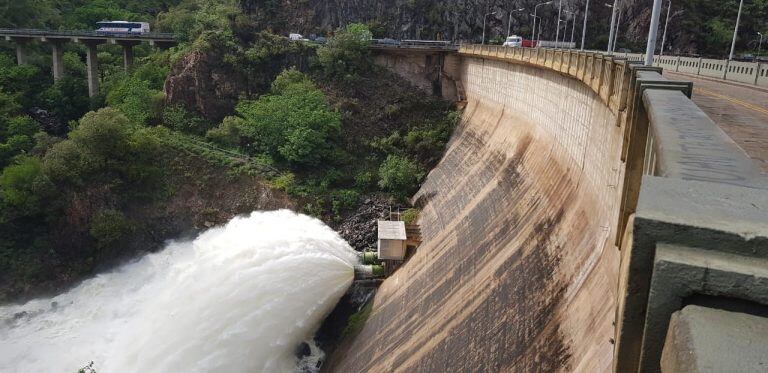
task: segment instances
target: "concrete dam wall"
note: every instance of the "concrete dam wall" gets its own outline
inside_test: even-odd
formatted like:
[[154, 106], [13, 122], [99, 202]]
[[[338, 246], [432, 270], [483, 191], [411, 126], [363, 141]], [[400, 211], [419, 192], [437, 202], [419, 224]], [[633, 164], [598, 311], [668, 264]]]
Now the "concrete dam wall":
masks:
[[[666, 81], [656, 69], [641, 68], [622, 61], [584, 53], [471, 46], [446, 59], [442, 81], [444, 93], [447, 74], [455, 79], [456, 88], [448, 91], [466, 93], [467, 104], [461, 121], [439, 165], [431, 172], [413, 200], [422, 210], [419, 220], [423, 241], [414, 256], [379, 287], [370, 315], [360, 333], [333, 354], [325, 369], [338, 372], [424, 372], [463, 371], [547, 372], [560, 371], [605, 372], [657, 371], [670, 315], [683, 307], [691, 288], [683, 286], [660, 303], [653, 296], [674, 283], [653, 277], [657, 241], [695, 247], [705, 255], [728, 246], [739, 255], [764, 258], [768, 252], [767, 203], [764, 178], [736, 147], [684, 94], [688, 84]], [[697, 121], [697, 136], [692, 143], [679, 135], [688, 121]], [[714, 295], [735, 296], [768, 305], [761, 295], [734, 295], [725, 290]], [[759, 207], [748, 214], [733, 214], [748, 204]], [[693, 215], [713, 216], [712, 221], [694, 221]], [[412, 63], [407, 75], [415, 76]]]

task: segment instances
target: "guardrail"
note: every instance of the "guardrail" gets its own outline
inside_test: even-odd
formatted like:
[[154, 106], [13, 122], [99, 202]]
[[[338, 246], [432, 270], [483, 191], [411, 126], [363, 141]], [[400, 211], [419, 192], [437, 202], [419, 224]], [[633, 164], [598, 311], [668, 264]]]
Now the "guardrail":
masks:
[[175, 35], [171, 33], [127, 33], [105, 32], [80, 30], [66, 31], [32, 29], [14, 29], [0, 28], [0, 35], [10, 36], [49, 37], [83, 37], [106, 38], [131, 38], [148, 39], [168, 41], [175, 41]]
[[[670, 71], [678, 72], [716, 78], [725, 80], [745, 83], [768, 87], [768, 63], [758, 62], [745, 62], [713, 59], [675, 56], [655, 56], [653, 60], [654, 66], [662, 67]], [[614, 53], [613, 55], [617, 57], [621, 57], [631, 61], [644, 61], [646, 54], [622, 53]]]
[[[753, 73], [754, 65], [672, 57], [657, 58], [658, 67], [643, 67], [640, 55], [606, 55], [601, 53], [538, 48], [509, 48], [497, 46], [462, 45], [459, 52], [462, 56], [497, 60], [549, 69], [578, 80], [590, 88], [616, 116], [616, 125], [623, 128], [621, 206], [618, 215], [616, 245], [621, 251], [616, 318], [614, 372], [658, 371], [671, 314], [683, 308], [686, 296], [699, 295], [752, 302], [768, 306], [768, 287], [754, 281], [754, 271], [738, 263], [763, 263], [768, 257], [768, 179], [731, 139], [691, 100], [692, 83], [667, 79], [662, 76], [662, 66], [673, 66], [679, 71], [706, 73], [733, 72], [732, 78]], [[680, 276], [681, 271], [700, 273], [720, 273], [720, 277]], [[709, 267], [714, 261], [719, 266], [716, 270]]]

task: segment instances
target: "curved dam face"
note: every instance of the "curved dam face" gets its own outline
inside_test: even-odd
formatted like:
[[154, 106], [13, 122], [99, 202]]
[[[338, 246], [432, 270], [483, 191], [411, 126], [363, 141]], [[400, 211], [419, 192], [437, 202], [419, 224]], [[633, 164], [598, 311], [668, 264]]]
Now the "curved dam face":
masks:
[[461, 126], [457, 129], [441, 162], [430, 174], [414, 200], [422, 209], [420, 220], [423, 242], [414, 256], [379, 288], [369, 320], [345, 351], [338, 351], [329, 363], [329, 369], [337, 372], [424, 371], [610, 371], [613, 358], [614, 317], [620, 256], [615, 244], [623, 169], [620, 157], [624, 130], [616, 116], [586, 84], [551, 70], [524, 65], [464, 56], [458, 64], [468, 102]]

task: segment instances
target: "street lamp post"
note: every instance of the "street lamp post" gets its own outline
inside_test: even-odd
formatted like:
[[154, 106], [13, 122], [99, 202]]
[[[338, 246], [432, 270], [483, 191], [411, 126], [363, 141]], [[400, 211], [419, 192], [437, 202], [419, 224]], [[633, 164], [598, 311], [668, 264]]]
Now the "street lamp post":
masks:
[[729, 60], [732, 60], [734, 56], [736, 40], [742, 11], [743, 4], [743, 0], [740, 0], [740, 3], [735, 27], [733, 37], [732, 43], [729, 56]]
[[[533, 43], [536, 39], [536, 21], [537, 17], [539, 20], [542, 18], [533, 14], [528, 14], [533, 17], [534, 20], [533, 25], [533, 29], [531, 39], [531, 40]], [[540, 22], [539, 23], [539, 31], [540, 29]]]
[[651, 22], [649, 30], [646, 52], [645, 61], [644, 61], [646, 66], [652, 66], [653, 62], [653, 58], [655, 51], [657, 34], [659, 23], [660, 14], [662, 2], [664, 0], [654, 0], [651, 17]]
[[616, 47], [618, 38], [619, 38], [619, 31], [622, 13], [622, 9], [620, 8], [617, 13], [617, 18], [612, 48], [611, 47], [611, 52], [615, 52]]
[[555, 43], [556, 47], [558, 46], [557, 41], [558, 43], [560, 32], [560, 27], [562, 11], [562, 0], [559, 0], [558, 3], [559, 3], [558, 10], [558, 16], [556, 34]]
[[615, 35], [614, 33], [615, 23], [616, 25], [617, 10], [618, 0], [614, 0], [614, 1], [613, 5], [608, 4], [604, 4], [607, 6], [612, 8], [611, 22], [610, 27], [608, 44], [607, 48], [607, 52], [611, 52], [612, 51], [613, 41]]
[[760, 32], [758, 32], [759, 37], [758, 52], [756, 58], [760, 58], [761, 53], [761, 49], [764, 35]]
[[509, 11], [508, 28], [507, 37], [511, 36], [511, 22], [512, 14], [515, 12], [525, 11], [525, 8], [521, 8], [519, 9]]
[[667, 11], [665, 25], [662, 37], [661, 47], [660, 52], [660, 56], [663, 56], [663, 54], [665, 46], [667, 31], [670, 17], [671, 7], [671, 0], [669, 0], [668, 5], [668, 9]]
[[575, 26], [576, 20], [576, 14], [575, 12], [571, 12], [572, 16], [572, 30], [571, 34], [570, 43], [573, 43], [574, 41]]
[[582, 32], [582, 37], [580, 49], [583, 51], [585, 46], [585, 42], [587, 26], [588, 15], [589, 5], [589, 0], [586, 0], [586, 3], [584, 13], [584, 18]]
[[[537, 4], [534, 8], [534, 12], [533, 16], [534, 18], [533, 31], [535, 34], [536, 22], [537, 14], [537, 10], [539, 6], [548, 5], [552, 3], [553, 1], [551, 0], [549, 1]], [[541, 27], [539, 23], [539, 31]], [[539, 32], [539, 40], [540, 38], [540, 30]], [[534, 38], [532, 34], [532, 36], [532, 41]]]
[[570, 41], [572, 44], [574, 35], [575, 27], [575, 12], [571, 11], [565, 10], [566, 16], [566, 21], [565, 30], [563, 34], [563, 38], [562, 41], [564, 44], [566, 37], [567, 29], [567, 25], [568, 21], [567, 16], [570, 15], [571, 19], [572, 26], [571, 39]]
[[481, 44], [485, 45], [485, 38], [486, 24], [486, 20], [489, 15], [492, 15], [496, 13], [497, 12], [492, 12], [484, 15], [483, 24], [482, 42]]

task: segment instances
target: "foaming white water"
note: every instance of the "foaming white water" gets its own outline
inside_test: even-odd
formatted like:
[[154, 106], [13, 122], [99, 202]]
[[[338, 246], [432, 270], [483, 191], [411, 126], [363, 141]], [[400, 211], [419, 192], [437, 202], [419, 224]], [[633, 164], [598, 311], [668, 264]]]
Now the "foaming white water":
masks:
[[290, 372], [297, 368], [296, 348], [301, 342], [312, 338], [314, 331], [352, 282], [355, 256], [351, 247], [332, 230], [316, 219], [283, 210], [274, 212], [255, 212], [247, 217], [235, 218], [225, 226], [208, 230], [193, 241], [172, 243], [160, 252], [148, 255], [133, 263], [86, 281], [68, 292], [52, 298], [35, 300], [23, 305], [0, 307], [0, 372], [75, 372], [92, 360], [98, 373], [149, 372]]

